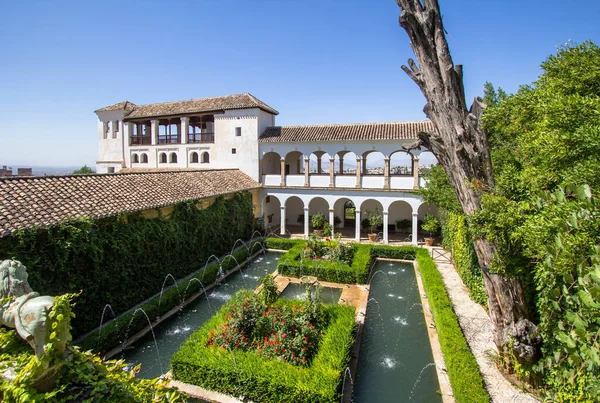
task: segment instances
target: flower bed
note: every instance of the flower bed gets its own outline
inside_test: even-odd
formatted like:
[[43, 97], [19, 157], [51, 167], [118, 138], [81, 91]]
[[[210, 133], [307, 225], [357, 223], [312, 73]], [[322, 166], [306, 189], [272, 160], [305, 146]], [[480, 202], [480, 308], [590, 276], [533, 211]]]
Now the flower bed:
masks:
[[[372, 259], [371, 258], [371, 245], [357, 244], [351, 244], [343, 246], [344, 254], [352, 258], [347, 262], [331, 259], [331, 249], [341, 248], [330, 241], [320, 242], [320, 245], [311, 247], [304, 241], [297, 241], [297, 243], [281, 256], [278, 262], [277, 269], [280, 274], [287, 276], [299, 277], [308, 275], [316, 277], [320, 280], [341, 283], [359, 283], [363, 284], [367, 282]], [[325, 255], [319, 257], [315, 250]], [[326, 256], [330, 257], [327, 259], [323, 258]], [[269, 245], [269, 238], [266, 245]], [[330, 247], [326, 246], [329, 242]]]
[[294, 300], [278, 300], [275, 304], [265, 305], [250, 291], [240, 291], [216, 315], [189, 338], [171, 360], [173, 375], [175, 379], [238, 397], [242, 396], [253, 401], [262, 402], [292, 401], [297, 402], [338, 402], [344, 370], [349, 362], [349, 351], [354, 342], [355, 324], [353, 307], [345, 305], [320, 305]]

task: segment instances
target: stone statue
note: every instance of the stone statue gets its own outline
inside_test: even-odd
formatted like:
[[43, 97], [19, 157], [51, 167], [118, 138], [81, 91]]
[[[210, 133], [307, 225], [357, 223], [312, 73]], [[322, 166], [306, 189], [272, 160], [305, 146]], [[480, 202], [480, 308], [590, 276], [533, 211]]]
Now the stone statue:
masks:
[[[44, 355], [44, 346], [48, 341], [49, 335], [52, 330], [48, 328], [49, 314], [54, 304], [54, 298], [50, 296], [41, 296], [32, 290], [27, 280], [28, 276], [26, 269], [20, 262], [12, 260], [5, 260], [0, 263], [0, 318], [1, 324], [15, 329], [20, 336], [29, 343], [34, 350], [38, 360]], [[67, 326], [61, 329], [53, 329], [57, 334], [58, 341], [54, 344], [58, 354], [64, 354], [67, 338]]]

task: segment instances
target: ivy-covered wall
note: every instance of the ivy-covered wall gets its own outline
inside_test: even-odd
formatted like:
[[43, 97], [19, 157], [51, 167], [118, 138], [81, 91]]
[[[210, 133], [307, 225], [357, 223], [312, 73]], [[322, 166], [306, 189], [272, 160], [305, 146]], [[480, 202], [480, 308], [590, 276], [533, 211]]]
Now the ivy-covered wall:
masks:
[[206, 201], [182, 203], [175, 205], [168, 218], [160, 213], [154, 218], [144, 218], [141, 213], [98, 220], [80, 219], [67, 221], [46, 229], [30, 228], [0, 239], [0, 260], [12, 258], [19, 260], [27, 267], [30, 284], [34, 290], [43, 294], [55, 295], [82, 291], [80, 297], [75, 300], [73, 327], [73, 333], [76, 337], [98, 326], [104, 305], [110, 304], [117, 315], [159, 292], [166, 275], [170, 273], [177, 279], [203, 267], [209, 257], [213, 254], [220, 256], [229, 252], [237, 239], [247, 239], [251, 236], [254, 220], [252, 198], [250, 192], [240, 192], [230, 199], [218, 198], [208, 207]]
[[444, 248], [451, 251], [455, 266], [464, 283], [469, 290], [471, 299], [476, 302], [487, 307], [487, 295], [486, 297], [481, 271], [479, 267], [471, 236], [470, 236], [464, 214], [453, 212], [445, 212], [442, 216], [442, 241]]

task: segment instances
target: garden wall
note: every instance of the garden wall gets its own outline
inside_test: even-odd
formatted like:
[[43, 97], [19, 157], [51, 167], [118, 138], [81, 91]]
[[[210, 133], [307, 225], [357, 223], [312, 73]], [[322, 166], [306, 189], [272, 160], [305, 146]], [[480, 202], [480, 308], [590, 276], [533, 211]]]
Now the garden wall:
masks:
[[239, 192], [230, 199], [220, 197], [210, 201], [186, 202], [175, 205], [167, 218], [159, 209], [154, 213], [139, 213], [96, 220], [85, 219], [69, 220], [46, 229], [30, 228], [0, 239], [0, 260], [13, 258], [20, 261], [27, 267], [32, 288], [41, 294], [57, 295], [69, 292], [81, 292], [74, 308], [73, 333], [76, 337], [98, 326], [104, 305], [110, 304], [117, 315], [150, 297], [160, 290], [166, 275], [170, 273], [176, 278], [181, 278], [203, 267], [209, 256], [213, 254], [220, 256], [228, 253], [237, 239], [247, 239], [251, 236], [254, 221], [252, 197], [249, 192]]

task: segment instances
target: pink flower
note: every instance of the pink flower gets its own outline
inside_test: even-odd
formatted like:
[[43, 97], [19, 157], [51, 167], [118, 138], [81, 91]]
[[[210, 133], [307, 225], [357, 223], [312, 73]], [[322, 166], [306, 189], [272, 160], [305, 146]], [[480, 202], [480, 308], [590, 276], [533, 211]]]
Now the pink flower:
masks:
[[282, 338], [284, 338], [288, 335], [285, 333], [284, 333], [282, 334]]

